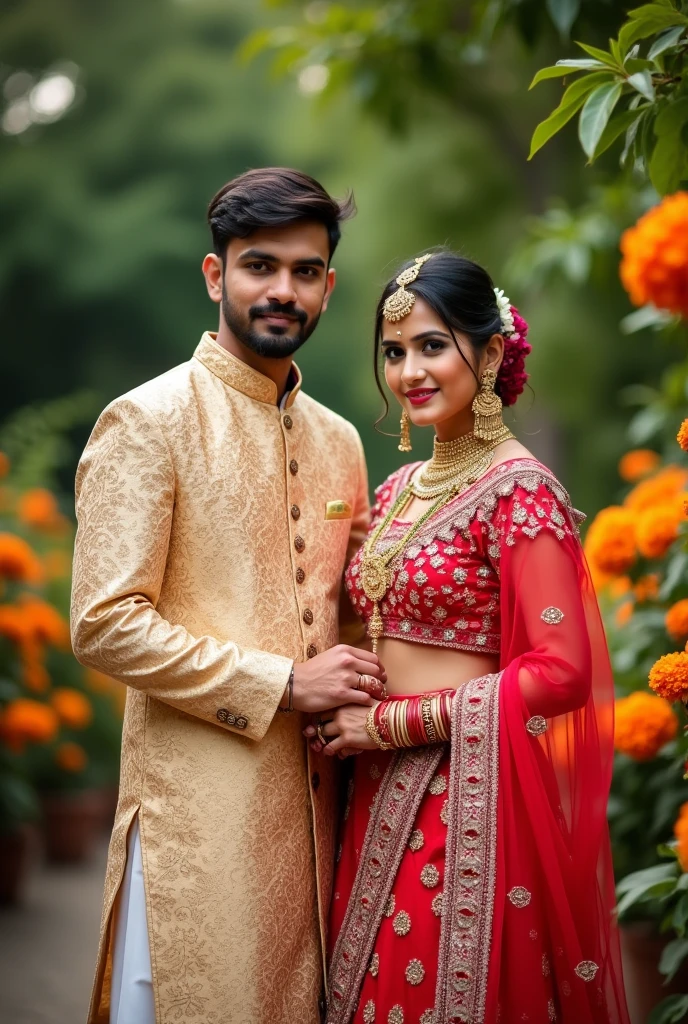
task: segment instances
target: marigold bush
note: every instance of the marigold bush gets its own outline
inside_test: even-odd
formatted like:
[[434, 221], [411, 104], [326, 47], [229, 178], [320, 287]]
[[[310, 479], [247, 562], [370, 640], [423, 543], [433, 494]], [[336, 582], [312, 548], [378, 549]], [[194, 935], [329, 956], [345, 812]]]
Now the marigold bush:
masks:
[[643, 603], [649, 600], [653, 600], [657, 598], [659, 593], [659, 576], [655, 573], [651, 573], [640, 577], [633, 587], [633, 591], [635, 598], [638, 603]]
[[688, 691], [688, 652], [682, 651], [667, 654], [659, 658], [652, 667], [649, 674], [649, 686], [655, 693], [669, 701], [680, 700], [684, 692]]
[[677, 641], [684, 639], [688, 636], [688, 598], [675, 602], [668, 610], [665, 617], [665, 623], [667, 632], [671, 638]]
[[652, 759], [664, 745], [676, 737], [678, 730], [678, 721], [669, 703], [664, 699], [639, 691], [616, 701], [615, 708], [615, 720], [614, 743], [616, 749], [637, 761], [646, 761]]
[[633, 488], [625, 498], [624, 506], [639, 513], [655, 507], [674, 503], [682, 499], [682, 493], [688, 483], [688, 471], [676, 465], [668, 465], [648, 479], [642, 481]]
[[604, 573], [625, 573], [634, 563], [636, 556], [635, 530], [636, 516], [631, 510], [618, 506], [611, 506], [600, 511], [591, 524], [586, 537], [585, 548], [587, 556], [596, 569]]
[[64, 518], [60, 512], [56, 498], [51, 492], [43, 488], [34, 488], [21, 495], [17, 503], [16, 513], [18, 518], [22, 523], [39, 530], [51, 530], [63, 526], [65, 522]]
[[677, 854], [679, 862], [684, 872], [688, 872], [688, 801], [681, 806], [679, 811], [679, 815], [674, 825], [674, 834], [677, 840]]
[[84, 770], [88, 762], [88, 758], [85, 751], [79, 744], [69, 741], [59, 745], [55, 754], [55, 759], [59, 767], [68, 772], [77, 773]]
[[618, 468], [620, 477], [626, 482], [633, 483], [643, 478], [656, 469], [660, 461], [660, 456], [654, 451], [647, 449], [638, 449], [627, 452], [621, 459]]
[[678, 192], [665, 198], [638, 220], [636, 224], [623, 233], [620, 244], [622, 255], [620, 270], [621, 280], [632, 302], [639, 307], [648, 304], [688, 318], [688, 276], [685, 271], [688, 264], [688, 192]]
[[683, 421], [677, 435], [677, 441], [682, 450], [688, 451], [688, 418], [683, 420]]
[[43, 577], [43, 571], [41, 563], [38, 557], [27, 542], [13, 533], [0, 533], [0, 576], [12, 580], [30, 583], [39, 583]]
[[89, 725], [93, 717], [92, 707], [87, 697], [77, 690], [66, 687], [55, 688], [51, 699], [52, 705], [62, 723], [74, 729], [82, 729]]
[[6, 706], [0, 717], [0, 733], [11, 747], [21, 750], [26, 742], [41, 743], [50, 742], [55, 736], [59, 727], [58, 717], [54, 709], [43, 703], [27, 698], [19, 698]]
[[636, 527], [636, 537], [638, 549], [645, 558], [656, 559], [663, 557], [678, 536], [678, 528], [683, 516], [683, 509], [668, 504], [657, 508], [649, 509], [639, 516]]

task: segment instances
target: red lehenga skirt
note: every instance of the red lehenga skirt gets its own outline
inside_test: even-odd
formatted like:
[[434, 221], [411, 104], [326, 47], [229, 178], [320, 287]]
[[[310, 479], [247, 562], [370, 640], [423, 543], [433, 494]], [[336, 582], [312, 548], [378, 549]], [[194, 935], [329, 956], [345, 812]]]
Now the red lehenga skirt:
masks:
[[[476, 679], [458, 691], [454, 702], [451, 744], [397, 752], [365, 752], [355, 759], [341, 835], [331, 916], [328, 1024], [547, 1024], [625, 1024], [627, 1017], [609, 917], [597, 883], [594, 863], [571, 869], [571, 850], [542, 738], [526, 731], [521, 700], [500, 702], [500, 675]], [[512, 744], [507, 737], [514, 727], [523, 733]], [[586, 873], [590, 886], [586, 895], [579, 890]]]

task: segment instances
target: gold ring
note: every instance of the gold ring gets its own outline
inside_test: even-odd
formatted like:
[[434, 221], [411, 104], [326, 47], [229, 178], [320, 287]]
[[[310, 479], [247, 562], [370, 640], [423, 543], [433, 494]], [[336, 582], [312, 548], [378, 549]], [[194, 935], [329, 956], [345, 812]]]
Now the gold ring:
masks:
[[322, 727], [324, 723], [318, 723], [316, 727], [316, 733], [319, 740], [322, 745], [325, 746], [327, 745], [328, 741], [324, 736], [322, 732]]

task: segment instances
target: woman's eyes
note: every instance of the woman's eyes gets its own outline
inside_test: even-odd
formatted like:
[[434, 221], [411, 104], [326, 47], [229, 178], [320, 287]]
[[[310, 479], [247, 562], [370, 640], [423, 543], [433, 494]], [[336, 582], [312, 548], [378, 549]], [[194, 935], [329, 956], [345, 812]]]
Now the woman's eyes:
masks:
[[[422, 352], [428, 354], [435, 354], [440, 352], [446, 348], [446, 343], [438, 339], [430, 339], [423, 344]], [[396, 359], [405, 356], [405, 350], [400, 346], [389, 345], [384, 350], [384, 359]]]

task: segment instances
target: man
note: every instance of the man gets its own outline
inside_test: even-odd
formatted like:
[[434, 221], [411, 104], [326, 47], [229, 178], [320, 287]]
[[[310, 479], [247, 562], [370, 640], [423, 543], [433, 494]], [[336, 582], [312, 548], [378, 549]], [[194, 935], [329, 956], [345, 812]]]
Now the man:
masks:
[[340, 236], [340, 222], [354, 211], [351, 199], [339, 204], [313, 179], [290, 169], [250, 170], [223, 187], [208, 208], [215, 250], [202, 262], [208, 294], [222, 308], [217, 336], [205, 333], [191, 360], [117, 399], [100, 415], [77, 473], [77, 533], [72, 608], [74, 650], [82, 662], [127, 683], [120, 796], [108, 862], [100, 948], [89, 1024], [275, 1024], [315, 1024], [319, 1019], [325, 920], [330, 896], [335, 815], [330, 758], [309, 767], [302, 733], [304, 712], [317, 713], [348, 702], [371, 703], [359, 687], [361, 674], [385, 679], [375, 655], [337, 644], [340, 580], [348, 551], [361, 542], [368, 520], [367, 480], [360, 439], [351, 425], [303, 394], [293, 355], [314, 330], [336, 283], [330, 260]]

